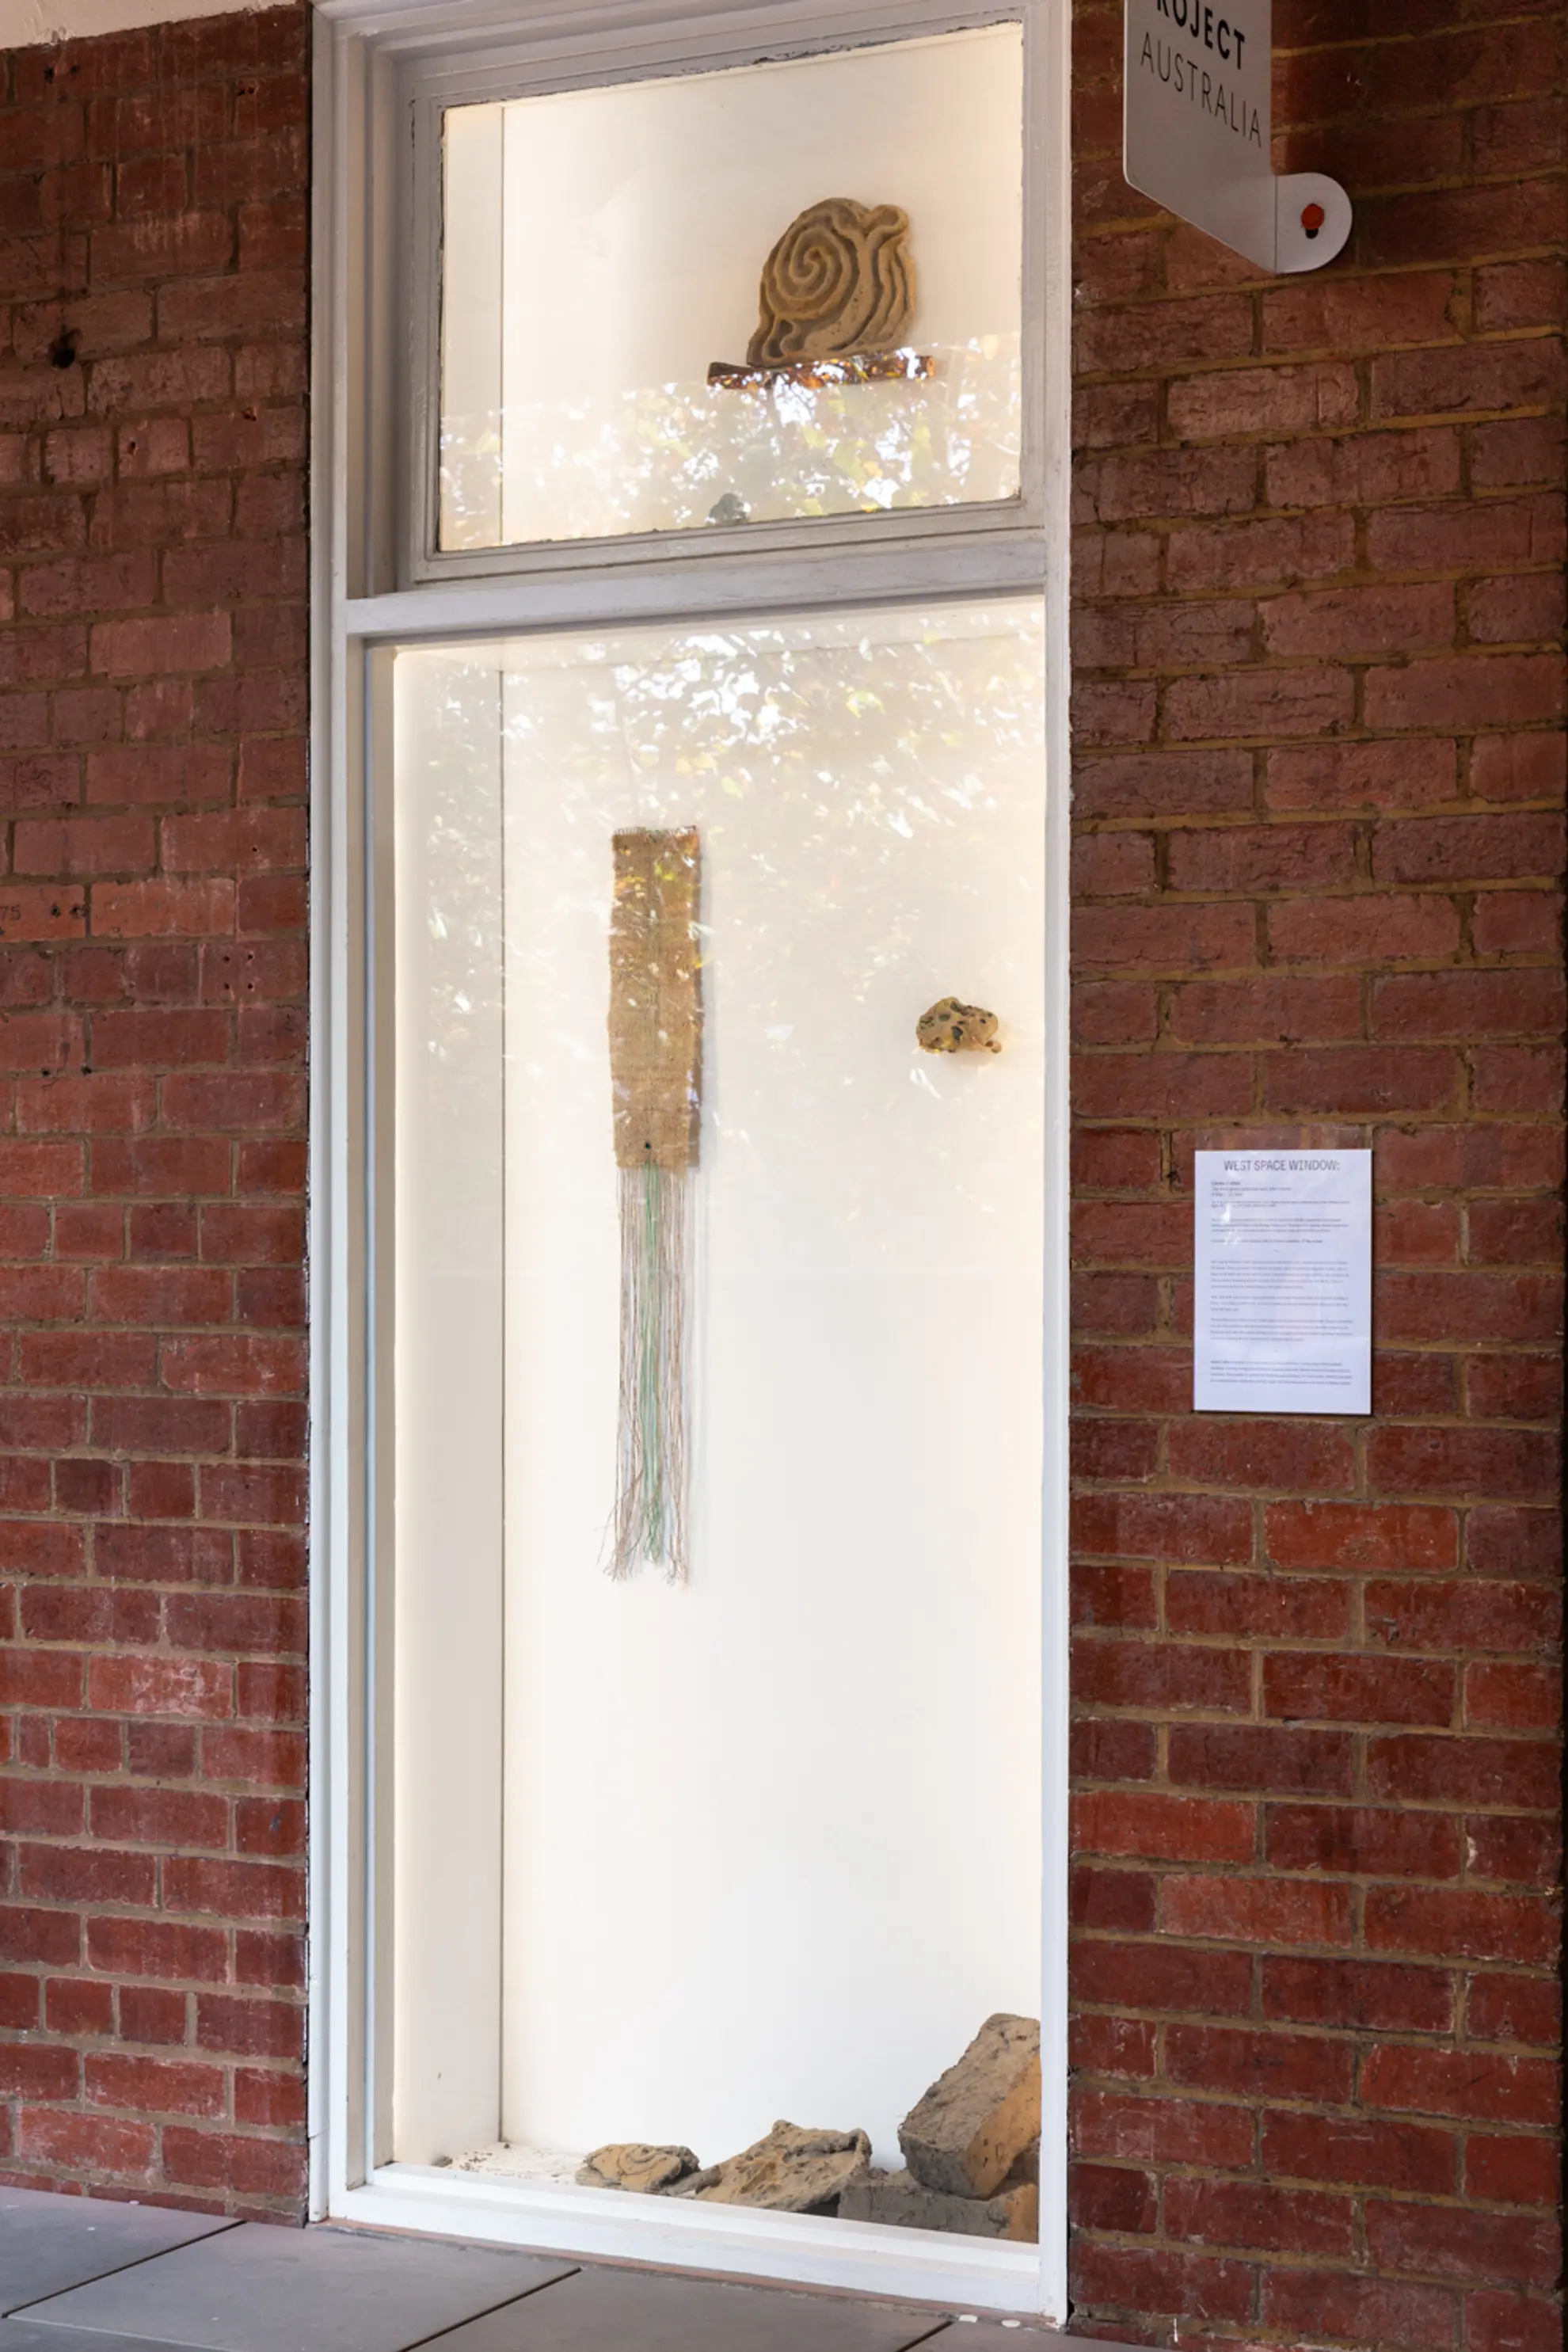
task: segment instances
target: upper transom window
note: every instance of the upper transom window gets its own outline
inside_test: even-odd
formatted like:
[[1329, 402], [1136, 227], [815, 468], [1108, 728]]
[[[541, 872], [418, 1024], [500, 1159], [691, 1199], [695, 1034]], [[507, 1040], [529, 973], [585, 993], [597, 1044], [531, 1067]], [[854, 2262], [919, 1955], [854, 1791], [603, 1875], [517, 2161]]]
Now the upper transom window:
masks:
[[755, 525], [978, 506], [1016, 509], [1023, 476], [1023, 33], [1016, 22], [818, 54], [437, 108], [442, 206], [437, 462], [430, 551], [438, 562], [493, 551], [677, 532], [748, 532]]

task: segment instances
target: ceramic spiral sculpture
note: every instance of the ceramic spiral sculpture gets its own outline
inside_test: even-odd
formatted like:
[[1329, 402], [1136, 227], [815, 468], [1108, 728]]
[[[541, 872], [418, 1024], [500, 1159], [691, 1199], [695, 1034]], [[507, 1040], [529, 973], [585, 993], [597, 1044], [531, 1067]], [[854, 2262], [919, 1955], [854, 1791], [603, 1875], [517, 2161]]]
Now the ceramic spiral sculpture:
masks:
[[780, 237], [767, 258], [761, 280], [759, 324], [747, 351], [752, 366], [774, 366], [794, 362], [834, 359], [895, 347], [908, 331], [914, 308], [913, 269], [908, 251], [909, 216], [890, 204], [868, 208], [849, 198], [823, 199], [801, 213]]

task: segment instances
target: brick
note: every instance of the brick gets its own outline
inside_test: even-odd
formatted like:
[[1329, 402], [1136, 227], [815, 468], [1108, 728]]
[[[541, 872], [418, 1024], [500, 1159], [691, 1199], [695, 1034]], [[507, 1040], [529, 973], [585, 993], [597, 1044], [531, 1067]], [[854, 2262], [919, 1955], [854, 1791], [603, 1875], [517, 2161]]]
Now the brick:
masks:
[[1109, 1791], [1079, 1794], [1073, 1803], [1074, 1847], [1092, 1853], [1144, 1856], [1164, 1860], [1247, 1861], [1252, 1858], [1256, 1835], [1252, 1808], [1248, 1805], [1151, 1792]]
[[1562, 1047], [1555, 1045], [1541, 1047], [1478, 1047], [1471, 1050], [1472, 1096], [1475, 1109], [1481, 1113], [1508, 1112], [1547, 1117], [1563, 1107], [1564, 1064]]
[[1458, 2142], [1452, 2131], [1410, 2124], [1320, 2116], [1285, 2110], [1268, 2112], [1264, 2116], [1261, 2142], [1263, 2163], [1270, 2177], [1442, 2195], [1453, 2193], [1458, 2185]]
[[1385, 507], [1400, 500], [1443, 498], [1458, 490], [1461, 478], [1461, 444], [1454, 427], [1434, 427], [1366, 433], [1332, 439], [1315, 437], [1269, 447], [1264, 459], [1267, 503], [1278, 508], [1354, 506]]
[[1373, 843], [1373, 866], [1380, 879], [1396, 883], [1485, 882], [1557, 875], [1563, 867], [1563, 837], [1562, 818], [1552, 814], [1491, 814], [1485, 817], [1436, 817], [1380, 826]]
[[89, 1965], [124, 1976], [217, 1982], [223, 1981], [226, 1958], [224, 1929], [152, 1918], [137, 1919], [109, 1915], [87, 1922], [87, 1948]]
[[1354, 2209], [1349, 2197], [1237, 2181], [1177, 2179], [1168, 2184], [1163, 2203], [1167, 2235], [1216, 2248], [1349, 2257], [1352, 2250]]
[[297, 269], [250, 270], [235, 277], [190, 278], [163, 285], [157, 297], [157, 330], [161, 341], [177, 344], [264, 331], [277, 333], [302, 331], [307, 320], [303, 274]]
[[1525, 2216], [1454, 2211], [1451, 2206], [1426, 2206], [1407, 2202], [1392, 2203], [1369, 2199], [1365, 2213], [1368, 2250], [1379, 2266], [1392, 2272], [1518, 2285], [1553, 2286], [1558, 2281], [1561, 2248], [1555, 2223]]
[[230, 659], [232, 641], [231, 623], [227, 613], [213, 613], [99, 623], [91, 630], [91, 660], [94, 670], [104, 675], [133, 677], [223, 668]]
[[[1255, 1091], [1250, 1059], [1243, 1055], [1220, 1055], [1172, 1052], [1153, 1055], [1105, 1054], [1080, 1056], [1074, 1072], [1074, 1100], [1079, 1115], [1087, 1118], [1168, 1117], [1235, 1118], [1251, 1108]], [[1439, 1100], [1448, 1100], [1446, 1087]]]
[[1555, 341], [1532, 337], [1513, 341], [1379, 355], [1372, 363], [1370, 403], [1373, 418], [1486, 411], [1560, 404], [1566, 383], [1563, 355]]
[[1552, 2126], [1556, 2118], [1555, 2073], [1551, 2060], [1484, 2052], [1385, 2044], [1370, 2052], [1361, 2066], [1362, 2101], [1394, 2112], [1474, 2118], [1493, 2125], [1505, 2123]]
[[1201, 1486], [1334, 1490], [1351, 1487], [1354, 1481], [1353, 1454], [1346, 1433], [1331, 1425], [1307, 1420], [1231, 1419], [1195, 1415], [1173, 1426], [1167, 1438], [1167, 1462], [1172, 1476]]
[[1261, 1575], [1202, 1572], [1173, 1574], [1166, 1579], [1166, 1626], [1173, 1635], [1227, 1636], [1238, 1640], [1331, 1640], [1350, 1637], [1350, 1598], [1340, 1581]]
[[1193, 2023], [1173, 2023], [1166, 2030], [1167, 2074], [1173, 2082], [1234, 2097], [1297, 2099], [1331, 2104], [1342, 2104], [1349, 2093], [1352, 2065], [1352, 2051], [1341, 2042], [1308, 2034]]
[[1563, 417], [1552, 415], [1499, 422], [1473, 428], [1469, 436], [1472, 481], [1478, 489], [1512, 488], [1530, 484], [1561, 482], [1564, 427]]
[[1455, 1102], [1461, 1076], [1455, 1054], [1418, 1048], [1346, 1045], [1342, 1047], [1300, 1050], [1267, 1064], [1264, 1079], [1264, 1101], [1268, 1110], [1288, 1116], [1332, 1118], [1445, 1111]]
[[[1353, 688], [1350, 676], [1339, 668], [1237, 671], [1216, 678], [1177, 677], [1170, 686], [1164, 698], [1164, 726], [1173, 743], [1214, 738], [1303, 736], [1331, 733], [1349, 724], [1352, 715]], [[1547, 702], [1554, 702], [1555, 688], [1542, 676], [1542, 691]], [[1516, 657], [1493, 656], [1498, 664]]]
[[1467, 2028], [1473, 2039], [1552, 2048], [1561, 2039], [1563, 2002], [1560, 1988], [1553, 1982], [1512, 1972], [1492, 1975], [1479, 1970], [1469, 1977], [1467, 2004]]
[[1525, 1738], [1489, 1738], [1472, 1736], [1462, 1738], [1387, 1738], [1370, 1740], [1367, 1751], [1367, 1782], [1370, 1794], [1389, 1799], [1522, 1806], [1544, 1811], [1553, 1803], [1554, 1748], [1551, 1743]]
[[1556, 1446], [1550, 1433], [1459, 1427], [1438, 1430], [1393, 1425], [1375, 1429], [1369, 1439], [1369, 1461], [1382, 1490], [1459, 1496], [1475, 1491], [1489, 1501], [1512, 1495], [1522, 1499], [1548, 1495], [1553, 1490], [1557, 1471]]
[[1451, 645], [1455, 629], [1455, 593], [1447, 583], [1418, 586], [1353, 588], [1282, 595], [1263, 606], [1263, 637], [1267, 649], [1275, 655], [1315, 656], [1424, 652]]
[[1460, 971], [1400, 976], [1375, 981], [1371, 991], [1371, 1017], [1373, 1034], [1407, 1037], [1515, 1035], [1557, 1031], [1563, 1021], [1563, 988], [1561, 973], [1534, 970], [1502, 972]]
[[1472, 644], [1500, 645], [1545, 640], [1562, 636], [1565, 607], [1564, 583], [1548, 573], [1528, 573], [1479, 582], [1470, 589], [1466, 599], [1468, 629]]
[[1187, 1786], [1283, 1794], [1349, 1795], [1353, 1785], [1352, 1737], [1344, 1732], [1240, 1725], [1237, 1726], [1173, 1726], [1169, 1733], [1168, 1769], [1172, 1781]]
[[1247, 1706], [1250, 1677], [1247, 1659], [1234, 1653], [1165, 1646], [1125, 1641], [1079, 1641], [1074, 1658], [1075, 1692], [1086, 1704], [1166, 1711], [1234, 1712]]
[[1374, 2344], [1410, 2348], [1410, 2352], [1447, 2352], [1454, 2336], [1453, 2297], [1443, 2289], [1425, 2284], [1405, 2284], [1317, 2269], [1275, 2266], [1264, 2274], [1261, 2292], [1264, 2320], [1271, 2326], [1355, 2346]]
[[1352, 1903], [1349, 1890], [1338, 1885], [1263, 1878], [1192, 1874], [1169, 1877], [1163, 1882], [1159, 1907], [1160, 1925], [1165, 1932], [1215, 1940], [1268, 1944], [1270, 1948], [1348, 1943], [1352, 1930]]
[[1557, 654], [1492, 654], [1427, 659], [1389, 669], [1371, 669], [1365, 681], [1364, 711], [1369, 725], [1389, 729], [1434, 727], [1470, 731], [1514, 719], [1527, 723], [1560, 719], [1568, 705], [1563, 661]]
[[1251, 2116], [1239, 2105], [1172, 2096], [1145, 2097], [1097, 2090], [1081, 2090], [1073, 2100], [1072, 2144], [1082, 2153], [1112, 2160], [1189, 2162], [1226, 2168], [1248, 2166], [1252, 2161], [1254, 2126]]
[[1527, 497], [1492, 499], [1468, 507], [1459, 504], [1388, 509], [1373, 516], [1368, 525], [1367, 544], [1371, 559], [1380, 569], [1391, 571], [1488, 572], [1514, 566], [1561, 562], [1564, 530], [1562, 498], [1538, 494]]
[[231, 788], [234, 762], [231, 750], [218, 745], [137, 743], [113, 746], [89, 754], [86, 765], [88, 801], [111, 803], [170, 802], [181, 804], [226, 797]]
[[163, 2134], [164, 2165], [170, 2181], [205, 2191], [228, 2191], [299, 2203], [304, 2189], [304, 2149], [300, 2146], [261, 2135], [241, 2135], [170, 2126]]
[[304, 1904], [303, 1872], [297, 1867], [276, 1866], [267, 1863], [194, 1856], [171, 1857], [163, 1865], [163, 1874], [165, 1900], [184, 1913], [216, 1913], [229, 1918], [263, 1919], [302, 1919]]
[[1368, 1892], [1364, 1927], [1370, 1948], [1429, 1953], [1437, 1957], [1484, 1960], [1507, 1958], [1526, 1963], [1549, 1961], [1559, 1949], [1558, 1924], [1551, 1909], [1535, 1899], [1450, 1889], [1422, 1890], [1384, 1886]]
[[1087, 313], [1079, 320], [1077, 339], [1077, 364], [1079, 373], [1122, 373], [1197, 358], [1233, 356], [1248, 351], [1252, 338], [1248, 305], [1237, 297], [1222, 295], [1203, 297], [1154, 308], [1141, 304], [1121, 309], [1100, 309]]
[[1125, 2232], [1148, 2232], [1154, 2225], [1155, 2203], [1154, 2184], [1147, 2173], [1128, 2168], [1079, 2164], [1073, 2167], [1070, 2186], [1070, 2213], [1076, 2226]]
[[1225, 827], [1171, 835], [1169, 849], [1170, 887], [1179, 891], [1258, 892], [1315, 889], [1346, 884], [1354, 879], [1354, 841], [1350, 827], [1327, 824], [1299, 826], [1279, 824], [1264, 827]]
[[181, 1848], [196, 1847], [220, 1848], [227, 1842], [230, 1811], [226, 1799], [201, 1790], [100, 1785], [90, 1791], [90, 1823], [93, 1835], [111, 1842]]
[[1130, 2286], [1140, 2309], [1182, 2315], [1185, 2320], [1240, 2321], [1247, 2317], [1251, 2305], [1251, 2275], [1246, 2264], [1158, 2250], [1107, 2248], [1087, 2239], [1076, 2248], [1073, 2268], [1073, 2292], [1082, 2300], [1106, 2297]]
[[214, 1717], [227, 1717], [233, 1704], [230, 1670], [217, 1664], [194, 1659], [100, 1656], [89, 1662], [89, 1694], [90, 1705], [107, 1711]]
[[96, 936], [116, 940], [153, 936], [199, 936], [233, 928], [236, 884], [226, 877], [191, 882], [152, 880], [139, 883], [94, 885], [90, 903], [90, 925]]
[[1236, 1562], [1251, 1558], [1251, 1512], [1245, 1504], [1215, 1497], [1172, 1494], [1081, 1496], [1074, 1514], [1074, 1547], [1085, 1552], [1133, 1558], [1150, 1556], [1186, 1561]]
[[303, 2084], [297, 2072], [265, 2068], [236, 2068], [233, 2078], [234, 2117], [237, 2124], [269, 2126], [296, 2135], [302, 2130], [306, 2116], [306, 2102]]
[[1157, 2030], [1152, 2021], [1121, 2018], [1081, 2011], [1069, 2021], [1068, 2045], [1068, 2065], [1079, 2074], [1131, 2082], [1149, 2082], [1156, 2074]]
[[1079, 970], [1152, 967], [1183, 971], [1218, 965], [1251, 965], [1255, 955], [1255, 926], [1247, 909], [1221, 904], [1196, 907], [1085, 908], [1079, 909], [1074, 925], [1074, 957]]
[[1384, 352], [1390, 344], [1426, 341], [1448, 342], [1454, 331], [1455, 278], [1448, 270], [1354, 278], [1334, 275], [1288, 285], [1266, 294], [1261, 306], [1265, 348], [1287, 351], [1301, 347]]
[[201, 2048], [277, 2059], [298, 2058], [303, 2049], [305, 2015], [299, 2005], [274, 1999], [238, 1999], [229, 1996], [203, 1994], [197, 1999], [195, 2042]]
[[1467, 1728], [1519, 1730], [1556, 1728], [1562, 1717], [1561, 1677], [1552, 1667], [1510, 1663], [1470, 1664], [1465, 1669], [1464, 1708]]
[[148, 872], [153, 862], [155, 842], [150, 819], [120, 815], [20, 823], [15, 829], [14, 866], [18, 875], [87, 876], [109, 872]]
[[1153, 683], [1113, 683], [1079, 682], [1072, 695], [1071, 718], [1076, 740], [1088, 746], [1103, 747], [1145, 742], [1153, 736], [1158, 692]]
[[1118, 1721], [1083, 1719], [1071, 1724], [1072, 1769], [1081, 1779], [1102, 1780], [1139, 1780], [1152, 1778], [1157, 1742], [1152, 1726]]
[[1560, 2192], [1561, 2161], [1553, 2141], [1514, 2135], [1497, 2137], [1471, 2134], [1466, 2147], [1465, 2186], [1467, 2194], [1482, 2200], [1532, 2206], [1553, 2206]]
[[1268, 921], [1271, 948], [1278, 960], [1293, 962], [1327, 962], [1362, 965], [1373, 960], [1390, 962], [1406, 959], [1429, 960], [1452, 956], [1460, 945], [1460, 918], [1453, 902], [1434, 897], [1367, 895], [1337, 898], [1306, 898], [1284, 900], [1268, 908]]
[[[1173, 381], [1166, 390], [1167, 413], [1172, 430], [1185, 443], [1240, 434], [1276, 434], [1342, 428], [1357, 422], [1361, 397], [1353, 367], [1336, 362], [1218, 370]], [[1201, 356], [1211, 359], [1227, 355], [1211, 345]]]
[[1371, 2032], [1428, 2033], [1450, 2032], [1454, 2028], [1456, 2007], [1452, 1978], [1441, 1969], [1406, 1966], [1384, 1960], [1371, 1962], [1348, 1955], [1326, 1958], [1269, 1953], [1261, 1963], [1262, 2014], [1268, 2020]]
[[1233, 2013], [1247, 2002], [1253, 1963], [1247, 1953], [1190, 1949], [1167, 1941], [1116, 1942], [1098, 1938], [1076, 1943], [1071, 1961], [1074, 1995], [1078, 2002], [1113, 2003], [1122, 2008], [1225, 2015]]
[[1365, 1657], [1283, 1654], [1267, 1657], [1263, 1667], [1263, 1698], [1266, 1713], [1289, 1720], [1321, 1719], [1419, 1725], [1447, 1724], [1453, 1718], [1457, 1676], [1448, 1664]]
[[1135, 815], [1147, 819], [1175, 814], [1191, 815], [1251, 809], [1253, 794], [1252, 759], [1247, 752], [1225, 750], [1204, 753], [1163, 748], [1155, 751], [1126, 752], [1078, 760], [1075, 770], [1074, 813], [1085, 819]]
[[[1374, 1210], [1373, 1231], [1374, 1264], [1385, 1267], [1425, 1265], [1451, 1267], [1458, 1261], [1461, 1235], [1459, 1209], [1456, 1203], [1402, 1201]], [[1386, 1407], [1388, 1401], [1386, 1391], [1380, 1391], [1379, 1402]]]
[[1107, 523], [1143, 520], [1152, 515], [1221, 515], [1245, 511], [1254, 505], [1258, 473], [1257, 455], [1250, 449], [1184, 450], [1172, 449], [1110, 455], [1076, 468], [1074, 483], [1075, 519]]
[[1416, 1583], [1375, 1581], [1364, 1588], [1364, 1610], [1369, 1638], [1397, 1647], [1401, 1652], [1437, 1650], [1550, 1652], [1561, 1637], [1561, 1607], [1558, 1594], [1538, 1584], [1470, 1580], [1456, 1582], [1425, 1580]]
[[1477, 951], [1480, 955], [1523, 954], [1549, 955], [1554, 952], [1563, 911], [1556, 894], [1539, 890], [1525, 892], [1497, 891], [1479, 896], [1472, 913], [1472, 935]]

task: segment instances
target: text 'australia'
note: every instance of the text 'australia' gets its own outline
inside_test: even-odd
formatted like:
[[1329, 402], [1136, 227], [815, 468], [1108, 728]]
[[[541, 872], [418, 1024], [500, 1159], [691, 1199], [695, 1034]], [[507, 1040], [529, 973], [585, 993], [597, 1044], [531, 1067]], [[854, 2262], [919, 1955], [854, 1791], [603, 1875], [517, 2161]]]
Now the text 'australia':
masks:
[[1224, 124], [1231, 132], [1262, 148], [1260, 110], [1235, 89], [1207, 71], [1171, 44], [1154, 41], [1152, 36], [1145, 34], [1140, 64], [1209, 115], [1215, 122]]

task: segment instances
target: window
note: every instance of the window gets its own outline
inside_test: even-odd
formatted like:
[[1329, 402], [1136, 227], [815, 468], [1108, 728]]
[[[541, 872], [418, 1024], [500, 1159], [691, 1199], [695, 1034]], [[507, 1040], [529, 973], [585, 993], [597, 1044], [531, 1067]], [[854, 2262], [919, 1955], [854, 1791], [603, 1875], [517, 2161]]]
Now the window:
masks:
[[[973, 12], [697, 9], [659, 21], [411, 8], [332, 0], [320, 366], [342, 397], [321, 406], [321, 943], [331, 1045], [318, 1126], [321, 1679], [321, 2205], [336, 2214], [1061, 2315], [1062, 1378], [1062, 367], [1048, 285], [1066, 230], [1057, 157], [1063, 24], [1050, 0]], [[865, 2137], [874, 2167], [898, 2167], [900, 2118], [993, 2011], [1043, 2021], [1041, 2228], [1011, 2239], [695, 2197], [605, 2196], [574, 2176], [603, 2142], [684, 2144], [718, 2168], [782, 2117]]]
[[[445, 551], [1014, 499], [1019, 494], [1022, 115], [1022, 27], [1014, 24], [744, 67], [447, 108], [444, 110], [438, 546]], [[831, 370], [746, 371], [763, 261], [791, 224], [821, 195], [858, 191], [868, 205], [891, 191], [909, 220], [914, 307], [885, 379], [839, 383]], [[732, 373], [710, 383], [710, 365], [739, 362]]]

